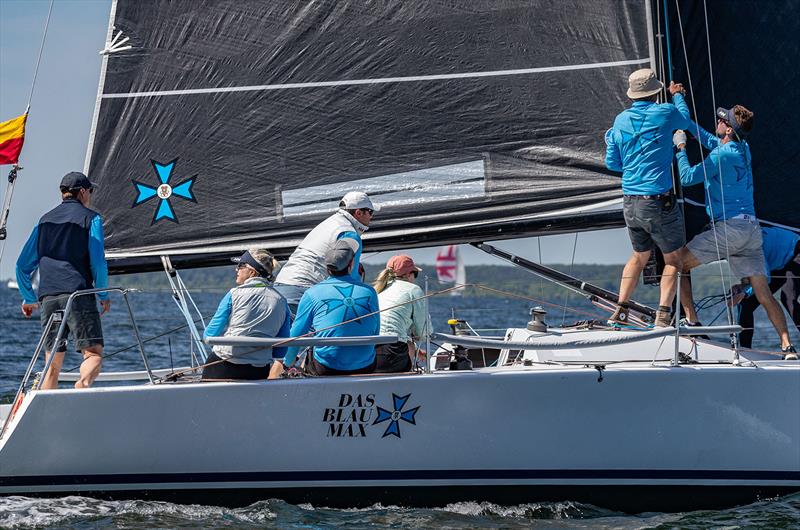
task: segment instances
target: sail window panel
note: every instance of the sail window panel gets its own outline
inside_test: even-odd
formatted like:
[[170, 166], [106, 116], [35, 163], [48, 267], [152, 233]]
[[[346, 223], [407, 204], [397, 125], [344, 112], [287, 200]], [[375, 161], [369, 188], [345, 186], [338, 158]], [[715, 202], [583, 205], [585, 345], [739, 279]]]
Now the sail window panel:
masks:
[[357, 189], [365, 192], [384, 209], [408, 206], [421, 206], [426, 203], [445, 201], [453, 201], [485, 196], [485, 185], [484, 160], [463, 163], [396, 174], [374, 177], [314, 187], [282, 191], [283, 216], [302, 215], [323, 211], [332, 211], [336, 209], [342, 196], [352, 189]]

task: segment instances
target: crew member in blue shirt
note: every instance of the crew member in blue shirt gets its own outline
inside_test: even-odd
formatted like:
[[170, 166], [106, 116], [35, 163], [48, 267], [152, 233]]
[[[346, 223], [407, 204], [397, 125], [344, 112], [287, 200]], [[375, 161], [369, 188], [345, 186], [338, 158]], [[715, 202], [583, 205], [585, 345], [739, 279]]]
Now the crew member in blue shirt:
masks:
[[[716, 136], [693, 124], [689, 130], [698, 132], [700, 143], [711, 151], [704, 161], [694, 166], [689, 163], [686, 151], [686, 134], [679, 130], [673, 136], [682, 186], [704, 183], [706, 194], [706, 211], [712, 223], [710, 228], [694, 237], [682, 251], [683, 271], [691, 270], [699, 265], [726, 259], [734, 276], [748, 278], [759, 303], [764, 306], [768, 316], [780, 337], [781, 352], [795, 354], [795, 348], [790, 342], [786, 320], [783, 312], [770, 291], [765, 273], [766, 266], [762, 244], [762, 235], [755, 213], [753, 194], [753, 180], [750, 149], [744, 137], [752, 129], [753, 113], [739, 104], [729, 109], [719, 107], [716, 112]], [[689, 282], [681, 282], [681, 301], [690, 324], [698, 322]]]
[[659, 307], [656, 317], [656, 326], [669, 326], [671, 322], [671, 307], [675, 294], [675, 277], [681, 266], [679, 249], [685, 244], [683, 215], [673, 192], [673, 181], [671, 173], [672, 149], [669, 140], [675, 130], [687, 128], [691, 123], [689, 110], [684, 100], [684, 90], [681, 84], [670, 83], [669, 89], [674, 104], [656, 102], [664, 86], [656, 77], [653, 70], [647, 68], [634, 71], [629, 77], [628, 97], [633, 100], [632, 106], [619, 114], [606, 134], [606, 166], [613, 171], [622, 172], [623, 207], [625, 220], [634, 252], [623, 269], [617, 308], [609, 321], [625, 324], [628, 320], [628, 303], [638, 283], [639, 277], [647, 263], [653, 249], [656, 245], [664, 255], [665, 265], [662, 277]]
[[[780, 300], [800, 332], [800, 304], [797, 299], [800, 294], [800, 235], [792, 231], [777, 227], [761, 227], [762, 245], [767, 268], [769, 272], [769, 287], [771, 294], [781, 290]], [[754, 332], [754, 312], [760, 305], [757, 298], [753, 296], [752, 286], [748, 284], [738, 284], [733, 288], [732, 306], [740, 303], [738, 323], [743, 329], [739, 336], [741, 346], [751, 349]]]
[[[101, 215], [88, 207], [95, 185], [83, 173], [71, 172], [64, 176], [60, 184], [62, 203], [42, 217], [24, 246], [16, 264], [16, 278], [23, 301], [21, 309], [24, 316], [29, 319], [34, 310], [41, 305], [41, 320], [43, 329], [53, 312], [64, 310], [70, 293], [81, 290], [107, 287], [108, 270], [104, 255], [104, 235]], [[75, 388], [88, 388], [100, 373], [104, 344], [100, 316], [109, 310], [111, 304], [107, 292], [76, 296], [66, 319], [66, 334], [58, 344], [54, 345], [59, 325], [52, 326], [45, 343], [47, 359], [54, 356], [51, 365], [41, 384], [42, 389], [56, 389], [67, 346], [67, 334], [72, 333], [77, 351], [83, 352], [83, 360]], [[38, 299], [34, 293], [31, 279], [38, 267], [39, 273]], [[100, 302], [102, 313], [98, 312], [96, 297]]]
[[[329, 277], [305, 291], [300, 300], [297, 313], [291, 329], [291, 337], [303, 336], [314, 330], [316, 337], [339, 337], [377, 335], [380, 327], [378, 296], [374, 288], [351, 275], [354, 257], [359, 247], [354, 239], [344, 238], [338, 240], [326, 254], [325, 261]], [[372, 373], [377, 365], [374, 345], [359, 346], [318, 346], [313, 349], [313, 355], [308, 355], [304, 369], [308, 375], [317, 376], [342, 375]], [[282, 368], [293, 366], [297, 356], [297, 348], [291, 346], [279, 370], [273, 370], [269, 377], [279, 377]]]

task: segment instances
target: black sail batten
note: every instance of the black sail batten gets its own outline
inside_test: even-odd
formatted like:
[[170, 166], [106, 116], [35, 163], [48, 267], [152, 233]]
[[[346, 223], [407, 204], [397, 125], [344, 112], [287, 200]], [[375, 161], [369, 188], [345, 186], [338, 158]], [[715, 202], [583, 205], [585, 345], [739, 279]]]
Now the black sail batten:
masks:
[[[534, 219], [556, 219], [547, 231], [590, 229], [579, 222], [621, 197], [620, 177], [604, 169], [604, 132], [626, 105], [627, 74], [652, 63], [647, 0], [602, 1], [486, 0], [449, 3], [415, 0], [288, 2], [193, 0], [115, 0], [112, 24], [132, 48], [107, 55], [87, 169], [100, 186], [93, 202], [104, 216], [107, 256], [151, 264], [159, 254], [225, 254], [254, 242], [293, 244], [333, 210], [346, 190], [366, 190], [382, 207], [366, 243], [384, 248], [448, 243], [456, 225], [462, 242], [506, 237], [543, 233]], [[620, 214], [612, 226], [622, 226]]]
[[[800, 210], [798, 202], [797, 168], [800, 163], [800, 137], [789, 132], [800, 117], [794, 102], [784, 97], [796, 93], [800, 82], [800, 70], [796, 65], [800, 52], [800, 20], [797, 16], [797, 2], [789, 0], [770, 1], [744, 0], [733, 3], [725, 0], [708, 0], [704, 2], [681, 2], [680, 7], [692, 83], [698, 123], [712, 133], [715, 127], [715, 108], [711, 90], [712, 70], [716, 105], [728, 108], [740, 103], [754, 112], [754, 128], [747, 138], [751, 148], [756, 215], [760, 219], [800, 230]], [[670, 40], [673, 58], [673, 78], [688, 85], [687, 58], [683, 51], [678, 14], [674, 2], [667, 2], [670, 25]], [[704, 208], [690, 205], [686, 207], [688, 231], [690, 236], [701, 231], [708, 221]], [[684, 188], [685, 195], [696, 203], [705, 204], [703, 185]], [[692, 139], [686, 151], [693, 165], [700, 162], [699, 148]], [[705, 23], [704, 5], [708, 12], [708, 25], [712, 62], [710, 66]]]

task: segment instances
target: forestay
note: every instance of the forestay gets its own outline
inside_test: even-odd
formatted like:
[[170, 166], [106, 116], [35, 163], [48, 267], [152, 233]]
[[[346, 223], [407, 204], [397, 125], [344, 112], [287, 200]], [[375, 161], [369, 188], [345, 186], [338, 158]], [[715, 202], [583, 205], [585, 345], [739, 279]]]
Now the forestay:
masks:
[[117, 0], [113, 6], [87, 169], [100, 186], [94, 200], [105, 219], [106, 246], [113, 270], [159, 268], [157, 254], [170, 254], [177, 263], [209, 264], [254, 242], [285, 256], [307, 231], [332, 210], [345, 190], [367, 190], [383, 208], [364, 241], [369, 249], [438, 244], [622, 225], [621, 214], [597, 211], [620, 197], [619, 177], [603, 168], [603, 133], [626, 103], [626, 75], [654, 63], [648, 32], [649, 8], [645, 0], [607, 1], [480, 0], [448, 3], [416, 0], [289, 2], [176, 0], [172, 2]]

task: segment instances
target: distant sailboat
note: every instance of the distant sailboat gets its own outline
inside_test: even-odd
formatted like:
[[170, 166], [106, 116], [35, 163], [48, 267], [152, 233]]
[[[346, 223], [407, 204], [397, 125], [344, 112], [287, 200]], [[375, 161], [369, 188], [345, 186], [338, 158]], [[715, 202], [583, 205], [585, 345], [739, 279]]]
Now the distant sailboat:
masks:
[[[465, 285], [466, 281], [466, 277], [465, 268], [457, 245], [449, 245], [441, 248], [437, 254], [436, 259], [436, 270], [439, 283], [453, 283], [456, 285]], [[451, 291], [451, 295], [460, 295], [463, 293], [463, 289]]]

